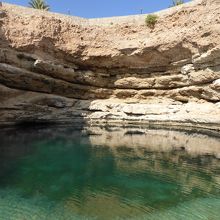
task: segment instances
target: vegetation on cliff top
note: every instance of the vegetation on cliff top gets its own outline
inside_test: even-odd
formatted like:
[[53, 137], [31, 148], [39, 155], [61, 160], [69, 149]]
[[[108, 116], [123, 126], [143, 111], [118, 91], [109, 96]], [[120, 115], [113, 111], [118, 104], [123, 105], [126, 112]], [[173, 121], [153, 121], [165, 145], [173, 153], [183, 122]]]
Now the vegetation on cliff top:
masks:
[[158, 16], [154, 14], [150, 14], [146, 16], [148, 17], [145, 18], [145, 22], [148, 27], [153, 28], [154, 28], [156, 23], [157, 23], [158, 19]]
[[177, 6], [183, 4], [184, 4], [184, 0], [173, 0], [172, 2], [172, 6]]
[[48, 4], [47, 6], [47, 3], [43, 0], [31, 0], [29, 3], [30, 6], [35, 9], [46, 10], [47, 12], [50, 8]]

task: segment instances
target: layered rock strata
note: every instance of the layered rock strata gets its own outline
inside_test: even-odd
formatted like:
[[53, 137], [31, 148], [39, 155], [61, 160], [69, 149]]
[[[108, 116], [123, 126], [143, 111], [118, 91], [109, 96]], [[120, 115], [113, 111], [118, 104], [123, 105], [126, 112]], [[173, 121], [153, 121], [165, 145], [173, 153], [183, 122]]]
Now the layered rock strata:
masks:
[[145, 15], [102, 19], [86, 19], [50, 13], [3, 3], [0, 14], [0, 124], [10, 124], [28, 122], [71, 122], [78, 121], [82, 122], [121, 123], [167, 123], [171, 125], [190, 125], [220, 129], [220, 2], [216, 0], [197, 0], [184, 5], [158, 12], [159, 19], [153, 30], [145, 25]]

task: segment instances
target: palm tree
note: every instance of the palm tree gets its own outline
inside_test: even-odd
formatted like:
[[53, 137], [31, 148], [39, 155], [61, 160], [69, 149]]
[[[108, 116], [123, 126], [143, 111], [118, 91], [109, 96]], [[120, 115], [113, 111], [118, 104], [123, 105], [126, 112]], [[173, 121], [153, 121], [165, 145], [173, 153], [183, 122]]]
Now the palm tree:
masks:
[[46, 10], [47, 12], [50, 8], [49, 7], [49, 4], [48, 6], [44, 0], [31, 0], [29, 3], [30, 6], [35, 9]]
[[173, 0], [173, 6], [177, 6], [183, 4], [184, 2], [184, 0]]

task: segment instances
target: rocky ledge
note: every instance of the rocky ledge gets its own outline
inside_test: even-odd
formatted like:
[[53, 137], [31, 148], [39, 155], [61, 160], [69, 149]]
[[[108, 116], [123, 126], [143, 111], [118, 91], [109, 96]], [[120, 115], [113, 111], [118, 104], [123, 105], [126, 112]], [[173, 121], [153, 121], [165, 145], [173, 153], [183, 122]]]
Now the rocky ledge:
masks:
[[157, 13], [159, 18], [154, 28], [149, 28], [145, 23], [145, 15], [98, 19], [86, 19], [41, 11], [17, 6], [4, 3], [0, 10], [0, 124], [11, 124], [31, 122], [67, 122], [112, 123], [150, 123], [207, 127], [220, 130], [220, 0], [196, 0], [189, 3], [162, 11]]

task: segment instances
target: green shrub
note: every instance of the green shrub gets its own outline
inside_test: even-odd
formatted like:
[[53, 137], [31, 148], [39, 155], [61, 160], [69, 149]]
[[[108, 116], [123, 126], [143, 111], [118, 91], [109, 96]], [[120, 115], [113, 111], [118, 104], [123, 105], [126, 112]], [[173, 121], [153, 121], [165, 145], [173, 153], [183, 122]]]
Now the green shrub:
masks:
[[156, 23], [157, 23], [158, 19], [158, 16], [153, 14], [149, 14], [149, 16], [148, 14], [145, 20], [146, 25], [151, 28], [154, 28]]
[[183, 4], [184, 4], [184, 0], [174, 0], [171, 2], [173, 2], [172, 6], [177, 6]]

